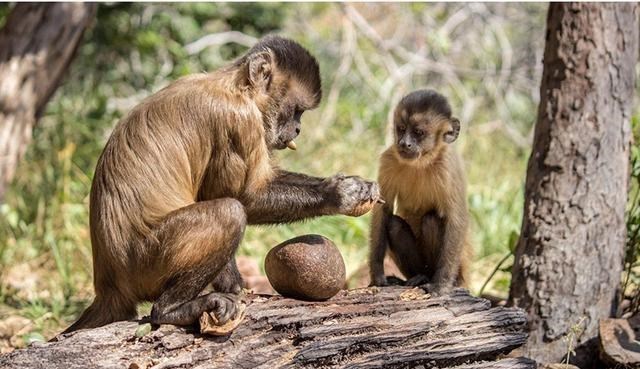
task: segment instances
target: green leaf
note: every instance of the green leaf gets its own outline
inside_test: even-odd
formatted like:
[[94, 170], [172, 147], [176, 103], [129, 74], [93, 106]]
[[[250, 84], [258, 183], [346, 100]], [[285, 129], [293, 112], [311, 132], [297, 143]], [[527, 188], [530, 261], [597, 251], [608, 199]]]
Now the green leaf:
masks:
[[510, 234], [508, 243], [509, 249], [511, 253], [515, 254], [515, 250], [518, 242], [519, 236], [519, 232], [515, 231], [512, 231]]
[[153, 31], [145, 30], [137, 34], [136, 41], [137, 46], [144, 51], [150, 51], [154, 49], [162, 43], [164, 39], [161, 35]]

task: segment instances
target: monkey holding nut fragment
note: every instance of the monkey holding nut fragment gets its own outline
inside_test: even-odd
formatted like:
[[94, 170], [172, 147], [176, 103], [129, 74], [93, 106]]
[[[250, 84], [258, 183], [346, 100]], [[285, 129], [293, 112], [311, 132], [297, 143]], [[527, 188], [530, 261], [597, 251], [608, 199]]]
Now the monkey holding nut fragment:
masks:
[[402, 273], [408, 278], [406, 285], [424, 285], [434, 294], [445, 293], [453, 286], [465, 286], [472, 249], [468, 239], [469, 217], [466, 200], [466, 183], [462, 159], [451, 144], [457, 139], [460, 129], [460, 121], [452, 116], [451, 108], [446, 98], [433, 90], [418, 90], [407, 95], [400, 102], [394, 111], [394, 144], [381, 155], [378, 181], [381, 189], [381, 197], [387, 201], [383, 204], [376, 204], [373, 211], [370, 238], [370, 271], [371, 285], [383, 286], [392, 282], [384, 276], [383, 261], [387, 250]]
[[[314, 57], [298, 43], [281, 37], [269, 36], [262, 39], [238, 60], [216, 71], [184, 77], [144, 100], [117, 124], [97, 164], [90, 195], [90, 226], [93, 256], [95, 300], [66, 332], [99, 326], [136, 317], [136, 304], [152, 300], [151, 321], [156, 324], [190, 325], [205, 313], [210, 314], [216, 325], [223, 326], [241, 316], [242, 305], [240, 295], [242, 280], [235, 261], [235, 255], [247, 225], [287, 223], [318, 216], [338, 214], [357, 216], [367, 213], [379, 196], [378, 184], [353, 176], [336, 175], [325, 179], [286, 171], [274, 165], [273, 151], [288, 148], [295, 149], [294, 139], [300, 134], [302, 113], [318, 106], [321, 98], [321, 83], [318, 63]], [[199, 295], [209, 283], [215, 292]]]

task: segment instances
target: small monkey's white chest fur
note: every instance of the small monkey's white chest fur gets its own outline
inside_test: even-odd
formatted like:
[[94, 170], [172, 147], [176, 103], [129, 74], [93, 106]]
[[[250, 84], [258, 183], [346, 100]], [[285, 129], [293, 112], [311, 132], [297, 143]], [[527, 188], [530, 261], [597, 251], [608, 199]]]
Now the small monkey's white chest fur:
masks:
[[399, 166], [392, 177], [399, 177], [397, 178], [390, 178], [388, 185], [390, 193], [394, 194], [397, 214], [401, 216], [422, 215], [428, 212], [435, 210], [439, 216], [444, 216], [446, 206], [441, 199], [446, 198], [447, 178], [443, 178], [438, 171], [430, 171], [429, 168], [418, 168], [406, 165]]

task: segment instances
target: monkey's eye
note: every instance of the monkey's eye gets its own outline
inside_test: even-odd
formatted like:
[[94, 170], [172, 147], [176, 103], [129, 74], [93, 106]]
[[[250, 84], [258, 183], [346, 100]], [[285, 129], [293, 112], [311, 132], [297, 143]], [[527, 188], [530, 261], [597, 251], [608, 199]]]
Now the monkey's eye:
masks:
[[421, 130], [414, 130], [414, 136], [417, 138], [423, 138], [425, 136], [425, 132]]
[[300, 109], [296, 109], [294, 112], [294, 120], [296, 121], [300, 121], [302, 115], [304, 111]]
[[401, 125], [399, 125], [396, 127], [398, 132], [400, 133], [404, 133], [406, 129], [407, 128]]

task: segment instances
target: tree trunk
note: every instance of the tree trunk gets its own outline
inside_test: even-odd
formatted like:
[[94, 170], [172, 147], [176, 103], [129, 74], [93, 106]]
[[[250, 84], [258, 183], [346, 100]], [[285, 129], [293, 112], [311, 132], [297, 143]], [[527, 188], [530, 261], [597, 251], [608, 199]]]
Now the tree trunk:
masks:
[[14, 175], [18, 162], [31, 138], [32, 129], [36, 121], [42, 113], [47, 102], [57, 87], [74, 54], [82, 38], [83, 32], [95, 15], [96, 4], [80, 3], [17, 3], [8, 16], [5, 27], [0, 31], [0, 202]]
[[540, 103], [535, 131], [533, 151], [529, 160], [525, 194], [525, 210], [512, 278], [510, 302], [528, 311], [531, 332], [524, 351], [526, 355], [543, 362], [557, 362], [567, 355], [568, 345], [567, 335], [577, 335], [578, 358], [581, 350], [594, 349], [599, 319], [609, 317], [616, 308], [616, 294], [620, 284], [626, 233], [624, 217], [627, 198], [631, 111], [634, 93], [635, 70], [638, 54], [638, 7], [636, 3], [616, 4], [552, 3], [549, 8]]
[[253, 296], [241, 325], [228, 337], [208, 337], [173, 326], [164, 326], [136, 339], [137, 322], [118, 322], [99, 328], [75, 332], [57, 342], [41, 343], [0, 357], [0, 367], [8, 369], [17, 368], [43, 369], [108, 368], [262, 368], [412, 368], [421, 365], [425, 368], [511, 368], [516, 369], [535, 368], [535, 361], [523, 358], [497, 359], [520, 345], [527, 339], [525, 314], [521, 309], [500, 307], [492, 308], [487, 300], [470, 296], [464, 289], [455, 290], [451, 295], [431, 298], [421, 290], [397, 287], [369, 288], [341, 292], [326, 302], [306, 302], [278, 297]]

